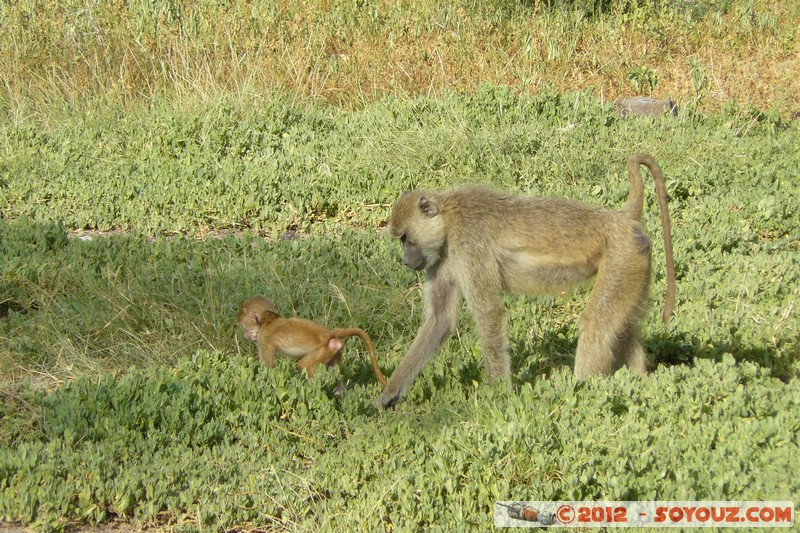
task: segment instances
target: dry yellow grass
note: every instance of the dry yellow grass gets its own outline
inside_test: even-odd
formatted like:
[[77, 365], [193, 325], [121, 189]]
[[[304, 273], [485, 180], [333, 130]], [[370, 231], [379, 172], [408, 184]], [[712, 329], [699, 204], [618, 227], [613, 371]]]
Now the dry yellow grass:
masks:
[[10, 108], [23, 104], [67, 101], [75, 104], [100, 98], [123, 104], [154, 98], [201, 98], [222, 93], [260, 94], [281, 91], [352, 108], [388, 95], [400, 97], [435, 94], [455, 88], [470, 91], [484, 83], [505, 84], [528, 94], [550, 88], [560, 91], [589, 91], [605, 99], [641, 94], [672, 98], [684, 105], [696, 103], [701, 110], [714, 111], [733, 99], [744, 105], [790, 113], [800, 110], [800, 3], [777, 0], [730, 0], [726, 2], [662, 2], [663, 8], [630, 6], [636, 2], [617, 0], [590, 3], [606, 6], [601, 14], [576, 8], [548, 8], [539, 0], [526, 7], [517, 2], [396, 1], [352, 2], [335, 1], [262, 3], [234, 0], [224, 9], [211, 2], [134, 0], [99, 3], [71, 0], [57, 4], [35, 0], [2, 4], [0, 11], [0, 101]]

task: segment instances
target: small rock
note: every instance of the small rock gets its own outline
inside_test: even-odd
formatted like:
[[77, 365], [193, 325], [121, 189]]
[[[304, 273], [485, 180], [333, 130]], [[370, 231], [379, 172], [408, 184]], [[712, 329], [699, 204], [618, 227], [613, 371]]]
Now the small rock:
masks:
[[673, 100], [662, 100], [645, 97], [635, 97], [633, 98], [619, 98], [614, 103], [614, 107], [623, 118], [632, 115], [651, 117], [656, 117], [668, 112], [676, 117], [678, 110], [678, 106]]

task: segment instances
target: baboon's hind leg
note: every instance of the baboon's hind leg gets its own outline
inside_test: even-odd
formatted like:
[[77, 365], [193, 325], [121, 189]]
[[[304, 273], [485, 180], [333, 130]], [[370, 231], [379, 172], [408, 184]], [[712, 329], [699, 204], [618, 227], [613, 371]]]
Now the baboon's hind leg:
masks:
[[587, 306], [580, 319], [578, 341], [575, 365], [575, 374], [578, 379], [583, 379], [591, 375], [610, 375], [626, 363], [637, 373], [645, 373], [645, 352], [639, 340], [639, 325], [646, 310], [650, 271], [649, 255], [637, 253], [628, 255], [618, 254], [619, 260], [614, 263], [601, 264]]
[[627, 365], [634, 372], [642, 376], [647, 374], [646, 355], [645, 350], [640, 340], [640, 329], [638, 324], [630, 324], [623, 330], [622, 335], [618, 344], [621, 362]]
[[309, 377], [313, 377], [316, 367], [320, 364], [325, 363], [337, 357], [338, 352], [329, 349], [327, 345], [323, 345], [309, 353], [300, 359], [297, 363], [298, 368], [301, 370], [305, 369]]

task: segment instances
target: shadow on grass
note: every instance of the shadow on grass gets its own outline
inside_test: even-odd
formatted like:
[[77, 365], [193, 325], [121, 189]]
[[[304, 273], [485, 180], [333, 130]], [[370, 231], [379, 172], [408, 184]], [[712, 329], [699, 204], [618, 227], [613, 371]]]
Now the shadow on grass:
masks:
[[[672, 366], [683, 365], [691, 365], [694, 359], [707, 359], [720, 362], [725, 354], [731, 354], [738, 362], [747, 361], [769, 369], [772, 375], [785, 383], [797, 376], [795, 366], [800, 353], [800, 341], [788, 339], [779, 339], [775, 346], [784, 348], [748, 346], [740, 342], [711, 344], [708, 339], [682, 334], [665, 337], [647, 337], [643, 339], [648, 356], [648, 367], [651, 372], [660, 365]], [[577, 338], [566, 342], [562, 339], [533, 344], [526, 344], [520, 341], [512, 341], [511, 356], [512, 371], [517, 375], [520, 383], [531, 383], [542, 377], [547, 377], [555, 369], [563, 366], [574, 367], [574, 356], [577, 345]]]
[[4, 319], [8, 317], [10, 312], [20, 313], [26, 312], [30, 311], [17, 302], [13, 300], [7, 300], [0, 303], [0, 319]]
[[797, 340], [787, 339], [780, 339], [776, 342], [776, 346], [757, 346], [747, 345], [737, 340], [725, 343], [712, 343], [707, 339], [683, 334], [679, 334], [664, 338], [652, 338], [645, 341], [651, 367], [662, 365], [672, 366], [690, 364], [694, 358], [707, 359], [719, 362], [725, 354], [731, 354], [737, 362], [747, 361], [771, 370], [771, 375], [785, 382], [789, 381], [796, 376], [796, 371], [793, 367], [800, 352], [800, 344]]

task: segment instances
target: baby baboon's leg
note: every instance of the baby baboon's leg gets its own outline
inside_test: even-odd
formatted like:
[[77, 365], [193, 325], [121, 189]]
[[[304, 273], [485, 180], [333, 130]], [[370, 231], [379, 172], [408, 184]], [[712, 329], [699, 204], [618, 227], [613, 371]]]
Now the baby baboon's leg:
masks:
[[324, 363], [328, 368], [333, 367], [341, 363], [342, 355], [341, 351], [338, 351], [332, 358], [328, 360]]
[[603, 261], [599, 270], [586, 308], [581, 317], [575, 367], [575, 374], [578, 379], [583, 379], [591, 375], [609, 375], [627, 363], [637, 372], [644, 373], [645, 361], [644, 351], [638, 338], [639, 328], [647, 303], [650, 270], [649, 254], [616, 254], [611, 250], [606, 253], [608, 257], [618, 257], [617, 261]]
[[315, 368], [317, 365], [325, 363], [337, 357], [338, 351], [331, 350], [327, 344], [314, 350], [304, 356], [298, 361], [297, 365], [300, 370], [305, 369], [309, 377], [313, 376]]

